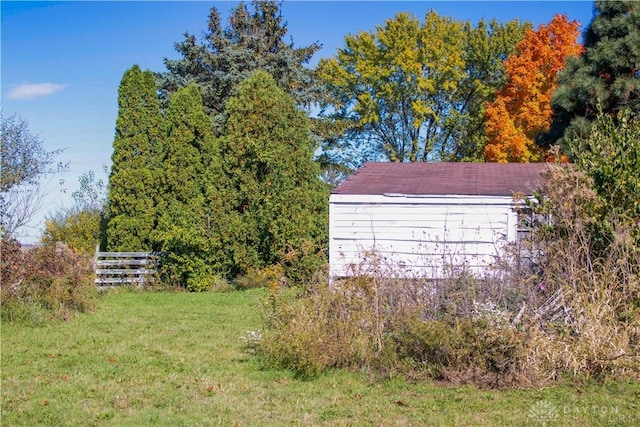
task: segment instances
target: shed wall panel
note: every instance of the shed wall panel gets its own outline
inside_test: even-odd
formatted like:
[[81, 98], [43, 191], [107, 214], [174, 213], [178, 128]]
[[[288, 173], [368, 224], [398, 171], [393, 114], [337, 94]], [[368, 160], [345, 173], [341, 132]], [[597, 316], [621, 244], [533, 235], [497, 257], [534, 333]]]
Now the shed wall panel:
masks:
[[330, 254], [331, 275], [336, 276], [352, 275], [355, 271], [383, 265], [386, 270], [397, 270], [397, 274], [410, 276], [425, 275], [430, 277], [446, 275], [451, 269], [465, 268], [479, 274], [493, 264], [501, 246], [515, 237], [514, 213], [511, 208], [511, 197], [430, 197], [384, 196], [332, 196], [330, 202]]

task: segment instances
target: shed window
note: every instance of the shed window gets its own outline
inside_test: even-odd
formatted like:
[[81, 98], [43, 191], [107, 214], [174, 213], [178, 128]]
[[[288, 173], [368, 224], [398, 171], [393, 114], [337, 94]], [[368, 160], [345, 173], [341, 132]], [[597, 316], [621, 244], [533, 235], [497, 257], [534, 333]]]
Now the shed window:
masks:
[[533, 229], [541, 224], [551, 224], [551, 217], [536, 213], [529, 204], [521, 203], [513, 208], [517, 215], [516, 236], [516, 242], [520, 260], [522, 266], [527, 265], [530, 267], [536, 265], [537, 251], [535, 243], [532, 239], [532, 233]]
[[521, 243], [528, 239], [530, 235], [536, 220], [536, 216], [533, 211], [533, 209], [527, 206], [521, 206], [516, 208], [517, 215], [516, 236], [516, 242]]

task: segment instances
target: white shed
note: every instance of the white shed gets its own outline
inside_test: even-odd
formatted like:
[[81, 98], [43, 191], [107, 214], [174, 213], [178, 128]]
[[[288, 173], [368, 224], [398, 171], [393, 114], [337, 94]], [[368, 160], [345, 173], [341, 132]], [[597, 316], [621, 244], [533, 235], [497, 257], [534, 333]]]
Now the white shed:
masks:
[[372, 163], [366, 164], [333, 191], [330, 197], [329, 256], [331, 278], [346, 277], [370, 270], [372, 262], [384, 264], [384, 268], [392, 268], [394, 276], [439, 278], [447, 276], [451, 269], [463, 268], [481, 276], [495, 261], [504, 243], [515, 241], [518, 235], [518, 212], [513, 203], [514, 192], [530, 195], [541, 186], [542, 179], [540, 173], [547, 165], [543, 163], [531, 164], [467, 163]]

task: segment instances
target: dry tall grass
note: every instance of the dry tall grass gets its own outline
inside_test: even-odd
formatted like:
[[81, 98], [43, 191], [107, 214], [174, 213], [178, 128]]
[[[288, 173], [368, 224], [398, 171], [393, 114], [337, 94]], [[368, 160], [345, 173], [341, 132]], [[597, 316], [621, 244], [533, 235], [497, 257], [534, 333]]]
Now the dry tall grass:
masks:
[[539, 213], [553, 218], [552, 225], [543, 226], [539, 224], [534, 230], [532, 242], [540, 258], [542, 283], [558, 295], [555, 307], [564, 314], [557, 316], [531, 310], [523, 323], [533, 332], [528, 347], [529, 366], [543, 376], [554, 377], [563, 372], [575, 376], [627, 376], [640, 377], [640, 251], [633, 237], [635, 224], [616, 215], [602, 211], [602, 206], [588, 178], [578, 171], [555, 167], [546, 172], [542, 203], [537, 208]]
[[3, 239], [0, 244], [0, 253], [1, 267], [0, 278], [1, 316], [3, 321], [17, 321], [29, 323], [42, 323], [52, 318], [67, 320], [76, 312], [84, 312], [94, 310], [98, 291], [94, 282], [93, 257], [74, 252], [64, 244], [49, 245], [24, 251], [17, 242]]
[[[615, 218], [609, 218], [610, 229], [600, 228], [601, 207], [588, 179], [579, 171], [553, 166], [545, 175], [546, 184], [536, 202], [530, 204], [534, 214], [533, 230], [524, 252], [514, 246], [505, 251], [498, 269], [483, 278], [461, 273], [446, 280], [432, 280], [426, 277], [403, 278], [396, 268], [374, 253], [368, 253], [356, 276], [329, 284], [325, 275], [302, 293], [294, 296], [275, 288], [265, 311], [265, 331], [259, 343], [259, 351], [266, 364], [292, 369], [304, 375], [313, 375], [332, 367], [362, 369], [390, 375], [400, 373], [413, 377], [429, 377], [493, 387], [540, 384], [561, 377], [640, 377], [640, 253], [629, 229], [633, 225]], [[525, 262], [519, 257], [523, 253], [533, 257]]]

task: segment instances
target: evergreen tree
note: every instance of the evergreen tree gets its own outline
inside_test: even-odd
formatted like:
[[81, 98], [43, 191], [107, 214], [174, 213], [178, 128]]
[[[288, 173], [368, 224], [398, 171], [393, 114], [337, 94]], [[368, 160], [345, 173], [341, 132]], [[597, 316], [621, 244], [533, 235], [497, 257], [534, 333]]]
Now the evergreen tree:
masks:
[[640, 3], [632, 0], [622, 1], [595, 1], [595, 16], [583, 35], [585, 51], [580, 58], [569, 60], [565, 70], [558, 77], [559, 86], [552, 99], [553, 121], [549, 133], [539, 135], [538, 143], [545, 148], [557, 143], [564, 147], [567, 141], [575, 136], [586, 137], [599, 111], [614, 117], [620, 109], [626, 108], [634, 112], [640, 112]]
[[180, 88], [190, 83], [196, 83], [202, 94], [206, 111], [213, 117], [216, 130], [222, 124], [225, 105], [237, 85], [258, 69], [263, 69], [270, 73], [281, 88], [291, 94], [299, 105], [306, 105], [314, 100], [317, 87], [313, 85], [312, 71], [305, 67], [315, 52], [321, 48], [318, 42], [306, 47], [295, 48], [293, 42], [286, 42], [287, 28], [280, 11], [280, 2], [253, 0], [253, 13], [249, 12], [245, 4], [241, 3], [233, 10], [229, 18], [228, 27], [223, 30], [218, 10], [214, 7], [210, 10], [208, 28], [203, 45], [195, 37], [187, 32], [183, 41], [176, 44], [176, 50], [182, 55], [182, 59], [174, 60], [164, 59], [168, 72], [158, 73], [157, 77], [161, 99], [165, 102]]
[[226, 111], [228, 118], [221, 144], [221, 155], [225, 177], [220, 192], [227, 205], [226, 227], [222, 231], [229, 273], [234, 276], [283, 262], [287, 275], [294, 280], [300, 280], [316, 270], [325, 260], [321, 250], [326, 244], [328, 219], [327, 215], [328, 199], [327, 187], [319, 180], [320, 170], [313, 160], [313, 144], [308, 119], [303, 112], [299, 111], [293, 98], [278, 87], [274, 79], [265, 71], [258, 71], [239, 86], [237, 95], [228, 101]]
[[163, 132], [154, 76], [149, 70], [142, 72], [137, 64], [124, 73], [118, 92], [118, 112], [113, 149], [111, 174], [109, 180], [107, 236], [107, 246], [109, 250], [122, 251], [151, 250], [149, 236], [155, 226], [156, 216], [154, 195], [155, 191], [155, 148], [161, 139]]
[[216, 262], [213, 252], [215, 245], [213, 220], [209, 207], [219, 199], [213, 194], [214, 200], [208, 202], [208, 188], [220, 181], [216, 176], [220, 170], [216, 148], [210, 121], [204, 110], [201, 96], [196, 86], [192, 84], [180, 90], [172, 97], [166, 115], [166, 137], [159, 150], [159, 160], [162, 165], [157, 197], [158, 223], [153, 235], [154, 246], [159, 250], [166, 253], [165, 266], [172, 275], [172, 279], [191, 290], [202, 290], [208, 287], [207, 281], [212, 276]]

